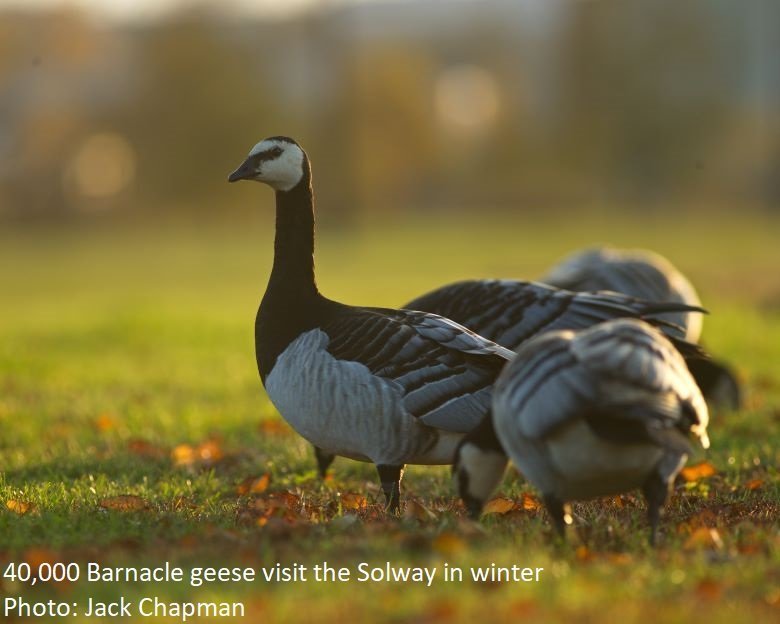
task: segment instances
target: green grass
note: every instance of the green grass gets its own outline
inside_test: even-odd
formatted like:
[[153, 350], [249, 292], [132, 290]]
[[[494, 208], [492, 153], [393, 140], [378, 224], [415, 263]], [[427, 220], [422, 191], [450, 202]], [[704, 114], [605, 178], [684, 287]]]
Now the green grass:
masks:
[[[262, 391], [253, 359], [253, 317], [270, 268], [272, 229], [266, 221], [121, 227], [113, 223], [45, 230], [10, 229], [0, 233], [0, 563], [46, 559], [138, 566], [170, 561], [181, 566], [259, 566], [297, 562], [310, 566], [322, 561], [354, 568], [358, 563], [468, 567], [493, 563], [546, 568], [540, 583], [436, 583], [431, 587], [372, 583], [318, 584], [218, 583], [196, 589], [183, 585], [50, 584], [32, 588], [0, 578], [0, 595], [84, 603], [88, 597], [111, 599], [160, 595], [169, 600], [241, 600], [249, 615], [271, 621], [333, 621], [336, 617], [388, 622], [470, 620], [495, 610], [497, 620], [568, 621], [646, 620], [674, 622], [703, 618], [716, 622], [775, 619], [780, 605], [780, 479], [780, 343], [779, 222], [760, 217], [681, 220], [671, 232], [666, 219], [587, 218], [574, 215], [565, 219], [505, 218], [499, 223], [464, 223], [461, 218], [361, 224], [355, 231], [321, 230], [317, 254], [319, 283], [328, 295], [348, 302], [396, 306], [447, 280], [483, 276], [533, 277], [567, 251], [597, 242], [650, 247], [668, 256], [695, 281], [711, 314], [705, 321], [705, 343], [718, 356], [734, 363], [747, 388], [747, 408], [740, 413], [715, 413], [711, 425], [712, 449], [706, 457], [718, 474], [677, 487], [663, 524], [664, 544], [654, 552], [647, 547], [643, 503], [634, 495], [576, 506], [576, 526], [566, 547], [552, 545], [545, 513], [533, 508], [485, 516], [480, 529], [465, 521], [444, 468], [410, 467], [404, 480], [404, 500], [415, 501], [400, 520], [385, 518], [372, 467], [338, 459], [330, 482], [317, 479], [310, 448], [283, 425]], [[238, 495], [242, 480], [269, 473], [271, 486], [262, 494]], [[533, 490], [518, 477], [509, 476], [499, 494], [518, 500]], [[174, 459], [208, 441], [219, 456], [192, 462]], [[136, 495], [144, 509], [105, 509], [107, 498]], [[350, 510], [350, 496], [366, 496], [366, 508]], [[32, 505], [23, 515], [8, 508], [9, 501]], [[698, 527], [715, 528], [720, 541], [710, 542]], [[269, 502], [273, 493], [290, 495], [287, 504]]]

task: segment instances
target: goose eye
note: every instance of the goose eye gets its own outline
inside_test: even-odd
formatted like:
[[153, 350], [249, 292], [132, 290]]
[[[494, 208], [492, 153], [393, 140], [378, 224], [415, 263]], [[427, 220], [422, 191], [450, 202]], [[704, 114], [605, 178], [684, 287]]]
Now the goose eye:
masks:
[[274, 147], [270, 152], [272, 156], [277, 157], [282, 154], [282, 149], [279, 147]]

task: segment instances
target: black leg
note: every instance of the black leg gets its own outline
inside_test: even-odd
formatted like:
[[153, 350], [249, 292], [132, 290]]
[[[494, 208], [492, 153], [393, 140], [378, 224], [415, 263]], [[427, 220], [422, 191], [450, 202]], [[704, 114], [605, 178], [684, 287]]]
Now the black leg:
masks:
[[398, 513], [399, 509], [400, 495], [400, 483], [403, 473], [404, 465], [376, 465], [377, 470], [383, 491], [385, 495], [387, 504], [386, 509], [392, 513]]
[[336, 455], [327, 452], [316, 446], [314, 446], [315, 456], [317, 461], [319, 474], [322, 479], [326, 478], [328, 469], [334, 460]]
[[646, 500], [648, 520], [650, 525], [650, 545], [655, 547], [657, 539], [657, 533], [661, 512], [667, 498], [669, 490], [669, 484], [663, 481], [661, 477], [657, 473], [653, 473], [647, 480], [643, 486], [642, 490]]
[[566, 513], [564, 503], [556, 497], [552, 495], [543, 495], [543, 500], [554, 527], [561, 539], [565, 539], [565, 531], [566, 523], [565, 519]]

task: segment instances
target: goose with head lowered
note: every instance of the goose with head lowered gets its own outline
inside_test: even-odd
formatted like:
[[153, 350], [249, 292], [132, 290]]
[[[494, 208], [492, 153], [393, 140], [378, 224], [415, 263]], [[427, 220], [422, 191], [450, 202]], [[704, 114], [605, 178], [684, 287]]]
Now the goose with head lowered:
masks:
[[[596, 247], [573, 253], [554, 265], [540, 280], [547, 284], [575, 291], [609, 290], [649, 300], [674, 301], [696, 306], [700, 305], [699, 297], [692, 283], [666, 258], [652, 251], [640, 249], [625, 250], [608, 247]], [[730, 365], [725, 362], [709, 358], [688, 361], [689, 368], [709, 405], [736, 410], [742, 406], [742, 391], [740, 383]], [[660, 317], [685, 328], [685, 340], [699, 343], [703, 320], [701, 315], [679, 311]]]
[[464, 438], [456, 453], [453, 470], [462, 499], [473, 516], [477, 516], [501, 478], [508, 454], [521, 473], [539, 489], [556, 529], [563, 536], [567, 518], [566, 503], [641, 488], [647, 502], [651, 529], [650, 542], [655, 542], [660, 513], [672, 483], [691, 451], [689, 437], [697, 437], [704, 449], [709, 447], [707, 406], [680, 353], [656, 328], [636, 319], [618, 319], [583, 330], [548, 332], [526, 343], [500, 375], [494, 390], [492, 415]]
[[269, 398], [285, 420], [302, 436], [324, 452], [375, 463], [390, 511], [398, 510], [402, 472], [406, 464], [450, 464], [459, 440], [482, 420], [489, 409], [493, 381], [514, 353], [487, 340], [448, 319], [423, 312], [346, 305], [323, 297], [316, 286], [314, 270], [314, 214], [310, 162], [305, 152], [292, 138], [272, 137], [256, 143], [243, 163], [229, 177], [229, 181], [250, 180], [265, 183], [276, 192], [276, 224], [273, 269], [255, 321], [255, 343], [258, 368]]

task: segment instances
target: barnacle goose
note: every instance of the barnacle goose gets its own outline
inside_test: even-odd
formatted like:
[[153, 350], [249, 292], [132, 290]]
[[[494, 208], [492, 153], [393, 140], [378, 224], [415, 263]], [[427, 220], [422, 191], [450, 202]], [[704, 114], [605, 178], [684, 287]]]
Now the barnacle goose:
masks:
[[[529, 339], [543, 332], [564, 329], [579, 329], [620, 317], [636, 317], [660, 323], [661, 329], [676, 338], [683, 336], [684, 330], [678, 325], [653, 320], [653, 316], [660, 316], [664, 313], [694, 310], [702, 312], [701, 308], [675, 302], [656, 302], [640, 300], [623, 294], [605, 292], [577, 293], [538, 283], [510, 280], [483, 279], [462, 281], [440, 287], [405, 304], [403, 308], [433, 313], [449, 318], [486, 338], [514, 351]], [[334, 458], [332, 454], [315, 447], [315, 453], [320, 473], [324, 477]], [[688, 347], [688, 355], [695, 355], [694, 360], [702, 359], [700, 353]]]
[[[654, 252], [646, 250], [622, 250], [606, 247], [598, 247], [573, 253], [556, 264], [539, 280], [547, 284], [574, 291], [610, 290], [653, 301], [673, 301], [699, 306], [701, 301], [692, 284], [669, 260]], [[724, 406], [734, 410], [738, 409], [742, 402], [740, 383], [727, 363], [711, 358], [688, 361], [690, 370], [710, 405]], [[679, 311], [666, 314], [660, 317], [686, 328], [685, 339], [691, 342], [699, 342], [703, 320], [701, 315], [689, 312]]]
[[704, 448], [709, 448], [707, 406], [681, 355], [660, 331], [637, 319], [617, 319], [584, 330], [548, 332], [522, 345], [515, 359], [505, 368], [495, 385], [491, 415], [459, 444], [453, 468], [459, 491], [471, 514], [476, 516], [503, 474], [505, 451], [525, 477], [539, 490], [557, 531], [562, 535], [568, 519], [564, 503], [641, 488], [647, 501], [651, 544], [655, 541], [660, 512], [674, 478], [683, 466], [690, 451], [689, 434], [696, 436]]
[[[573, 291], [585, 291], [608, 290], [654, 301], [674, 301], [700, 307], [701, 301], [691, 282], [666, 258], [650, 250], [622, 250], [606, 247], [597, 247], [574, 252], [554, 265], [539, 281], [551, 285]], [[684, 338], [690, 342], [699, 342], [702, 326], [702, 316], [691, 312], [680, 311], [666, 314], [662, 317], [686, 329]]]
[[401, 478], [405, 463], [450, 464], [459, 439], [483, 419], [489, 408], [493, 382], [513, 352], [487, 340], [448, 319], [418, 311], [349, 306], [328, 299], [319, 293], [314, 276], [314, 215], [310, 163], [303, 149], [292, 138], [272, 137], [256, 143], [243, 163], [229, 176], [228, 181], [253, 180], [267, 184], [276, 191], [276, 228], [273, 269], [255, 320], [255, 341], [258, 370], [271, 401], [293, 429], [324, 452], [375, 463], [390, 511], [398, 510]]

